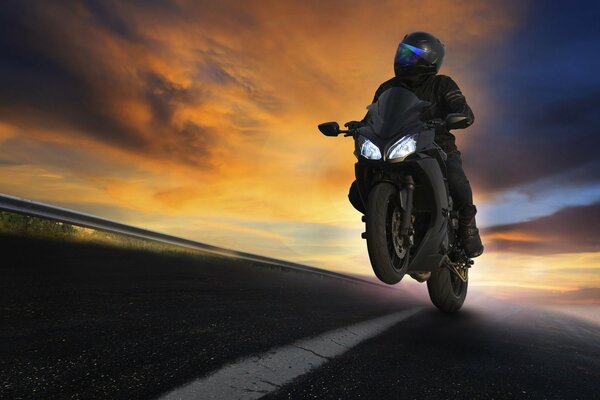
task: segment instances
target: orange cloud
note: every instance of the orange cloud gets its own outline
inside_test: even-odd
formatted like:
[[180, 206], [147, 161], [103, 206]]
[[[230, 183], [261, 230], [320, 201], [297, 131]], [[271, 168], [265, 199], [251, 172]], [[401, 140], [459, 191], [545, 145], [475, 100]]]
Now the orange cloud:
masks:
[[485, 235], [485, 240], [503, 240], [507, 241], [530, 242], [538, 242], [544, 239], [543, 238], [532, 234], [518, 231], [507, 231], [503, 232], [493, 232]]
[[15, 127], [5, 123], [0, 122], [0, 141], [3, 141], [16, 134], [16, 129]]

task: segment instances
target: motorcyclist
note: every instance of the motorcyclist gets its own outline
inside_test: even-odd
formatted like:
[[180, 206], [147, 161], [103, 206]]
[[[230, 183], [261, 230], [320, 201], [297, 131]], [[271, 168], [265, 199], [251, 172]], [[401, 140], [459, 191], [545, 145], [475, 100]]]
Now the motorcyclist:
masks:
[[[469, 117], [466, 126], [470, 126], [474, 120], [474, 115], [458, 85], [450, 77], [438, 74], [445, 53], [443, 44], [435, 36], [425, 32], [413, 32], [405, 36], [399, 46], [395, 58], [394, 65], [395, 77], [381, 84], [374, 95], [373, 104], [385, 90], [397, 86], [409, 87], [421, 100], [430, 102], [431, 106], [425, 110], [422, 116], [422, 121], [443, 120], [450, 113], [461, 113]], [[475, 217], [477, 210], [473, 202], [472, 190], [462, 166], [461, 154], [455, 143], [455, 136], [443, 127], [437, 127], [435, 133], [435, 141], [447, 154], [446, 166], [449, 189], [459, 216], [460, 233], [465, 251], [470, 258], [482, 255], [483, 247], [476, 224]], [[365, 209], [359, 194], [357, 185], [354, 181], [350, 188], [349, 198], [354, 207], [364, 213]], [[345, 125], [352, 128], [362, 125], [366, 120], [361, 121], [351, 121]]]

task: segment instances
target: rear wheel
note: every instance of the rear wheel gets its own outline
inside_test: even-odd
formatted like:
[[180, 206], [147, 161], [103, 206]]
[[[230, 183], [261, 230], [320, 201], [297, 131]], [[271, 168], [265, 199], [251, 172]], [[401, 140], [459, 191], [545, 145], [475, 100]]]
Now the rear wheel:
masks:
[[450, 270], [451, 267], [443, 267], [431, 273], [431, 277], [428, 279], [427, 284], [429, 295], [432, 302], [439, 310], [446, 312], [456, 312], [461, 308], [466, 298], [468, 286], [468, 268], [461, 269], [462, 277], [456, 272]]
[[366, 219], [367, 246], [372, 267], [377, 277], [383, 282], [389, 284], [394, 284], [399, 282], [407, 271], [409, 253], [407, 240], [399, 235], [402, 212], [400, 205], [398, 189], [390, 183], [384, 182], [376, 185], [371, 191], [368, 197]]

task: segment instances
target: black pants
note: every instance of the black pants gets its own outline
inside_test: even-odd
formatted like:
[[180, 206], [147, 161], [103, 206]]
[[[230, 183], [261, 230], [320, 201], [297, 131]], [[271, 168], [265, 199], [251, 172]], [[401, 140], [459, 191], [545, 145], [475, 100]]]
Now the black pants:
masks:
[[454, 209], [458, 210], [460, 219], [463, 220], [470, 220], [476, 215], [477, 210], [473, 202], [472, 190], [463, 168], [462, 163], [461, 154], [458, 150], [447, 154], [446, 166], [447, 170], [447, 177], [449, 188], [454, 204]]
[[[447, 170], [447, 176], [450, 193], [454, 202], [454, 208], [459, 211], [460, 220], [471, 220], [475, 215], [477, 210], [473, 202], [473, 197], [470, 185], [462, 166], [461, 154], [458, 150], [447, 154], [446, 166]], [[366, 212], [365, 207], [360, 197], [356, 181], [354, 181], [350, 188], [348, 196], [351, 203], [357, 210], [364, 214]]]

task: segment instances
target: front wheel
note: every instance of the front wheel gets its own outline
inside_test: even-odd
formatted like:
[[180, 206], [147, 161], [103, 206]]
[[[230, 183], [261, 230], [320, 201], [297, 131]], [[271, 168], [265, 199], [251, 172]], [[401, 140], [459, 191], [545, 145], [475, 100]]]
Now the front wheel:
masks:
[[450, 270], [451, 267], [443, 267], [433, 272], [427, 283], [428, 293], [433, 304], [442, 311], [451, 313], [459, 310], [462, 306], [466, 298], [468, 286], [468, 269], [465, 269], [462, 279], [457, 273]]
[[409, 252], [407, 240], [399, 235], [402, 213], [398, 191], [392, 183], [383, 182], [378, 184], [370, 191], [367, 204], [366, 223], [367, 244], [370, 261], [376, 276], [383, 282], [387, 284], [394, 284], [399, 282], [407, 271]]

